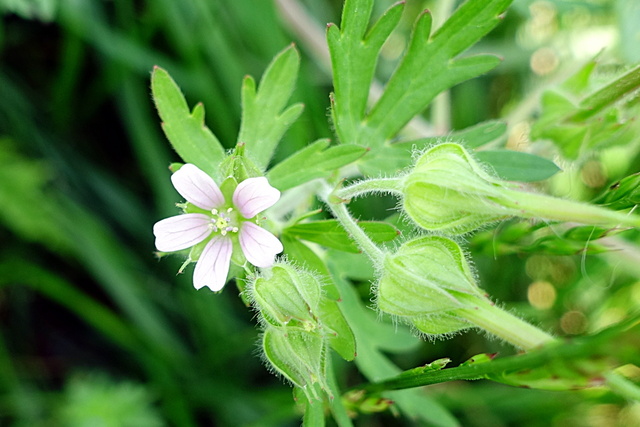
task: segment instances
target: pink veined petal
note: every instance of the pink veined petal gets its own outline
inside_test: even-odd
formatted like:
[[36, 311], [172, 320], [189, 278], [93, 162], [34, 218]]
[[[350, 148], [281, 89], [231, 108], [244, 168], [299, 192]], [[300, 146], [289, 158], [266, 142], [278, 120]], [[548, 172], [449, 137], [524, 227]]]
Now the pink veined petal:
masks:
[[265, 177], [256, 177], [254, 178], [249, 178], [239, 183], [233, 195], [233, 204], [239, 210], [243, 217], [249, 219], [254, 217], [259, 213], [272, 206], [280, 199], [280, 191], [270, 185]]
[[266, 230], [250, 222], [244, 222], [240, 230], [239, 237], [240, 244], [243, 252], [248, 261], [255, 266], [263, 268], [272, 266], [276, 255], [283, 251], [283, 247], [278, 238]]
[[170, 217], [154, 223], [153, 232], [156, 238], [155, 243], [157, 250], [164, 252], [172, 252], [188, 248], [202, 241], [209, 236], [212, 230], [209, 227], [211, 221], [208, 215], [193, 213]]
[[214, 292], [220, 291], [226, 283], [227, 275], [229, 270], [232, 251], [232, 242], [230, 238], [221, 236], [216, 236], [206, 245], [198, 261], [194, 270], [193, 281], [194, 286], [197, 290], [207, 285]]
[[211, 210], [219, 207], [223, 205], [225, 201], [224, 197], [219, 188], [212, 178], [193, 164], [185, 164], [176, 172], [171, 177], [172, 182], [176, 190], [189, 202], [202, 209]]

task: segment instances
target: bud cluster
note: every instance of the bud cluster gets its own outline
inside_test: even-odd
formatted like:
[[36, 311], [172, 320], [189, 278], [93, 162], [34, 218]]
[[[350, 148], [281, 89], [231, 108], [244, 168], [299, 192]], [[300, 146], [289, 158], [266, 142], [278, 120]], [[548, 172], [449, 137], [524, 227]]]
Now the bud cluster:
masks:
[[281, 261], [253, 281], [248, 288], [250, 298], [259, 315], [263, 330], [262, 346], [266, 360], [273, 369], [302, 390], [310, 401], [320, 399], [319, 390], [329, 392], [326, 376], [326, 361], [330, 347], [337, 351], [345, 360], [352, 360], [355, 356], [355, 339], [351, 330], [340, 310], [337, 301], [330, 299], [323, 289], [325, 283], [315, 274]]

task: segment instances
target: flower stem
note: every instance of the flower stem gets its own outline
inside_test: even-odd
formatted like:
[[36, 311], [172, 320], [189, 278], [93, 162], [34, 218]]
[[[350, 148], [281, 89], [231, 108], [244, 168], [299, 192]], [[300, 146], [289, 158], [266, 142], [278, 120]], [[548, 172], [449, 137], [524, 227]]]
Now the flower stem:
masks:
[[504, 340], [517, 347], [528, 350], [542, 346], [542, 345], [556, 340], [555, 338], [543, 331], [495, 305], [490, 301], [486, 299], [469, 296], [468, 301], [472, 303], [475, 307], [455, 310], [455, 314], [465, 319], [471, 323]]
[[348, 200], [363, 195], [373, 193], [391, 193], [399, 195], [402, 195], [401, 186], [401, 178], [376, 178], [374, 179], [369, 179], [360, 181], [336, 191], [335, 195], [342, 199]]
[[[361, 250], [373, 261], [374, 265], [382, 265], [384, 258], [384, 253], [366, 234], [363, 229], [359, 227], [357, 223], [350, 214], [342, 197], [330, 192], [326, 192], [325, 201], [334, 215], [345, 229]], [[332, 199], [339, 199], [337, 201]]]
[[[511, 208], [521, 210], [522, 214], [521, 216], [530, 217], [534, 216], [551, 220], [570, 221], [579, 222], [585, 224], [608, 226], [623, 226], [640, 227], [640, 217], [635, 215], [618, 212], [601, 207], [564, 199], [552, 197], [546, 195], [540, 194], [508, 190], [508, 198], [503, 199], [500, 203]], [[511, 202], [504, 202], [507, 200]]]

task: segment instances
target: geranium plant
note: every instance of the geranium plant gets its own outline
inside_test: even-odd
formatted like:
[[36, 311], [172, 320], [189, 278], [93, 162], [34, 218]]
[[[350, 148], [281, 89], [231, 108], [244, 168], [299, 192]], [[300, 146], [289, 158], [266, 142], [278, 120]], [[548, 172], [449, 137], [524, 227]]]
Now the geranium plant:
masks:
[[[195, 262], [193, 286], [213, 291], [238, 293], [256, 314], [256, 326], [262, 330], [261, 350], [268, 369], [283, 377], [294, 387], [305, 425], [324, 425], [326, 408], [339, 426], [349, 426], [358, 414], [388, 411], [436, 425], [454, 425], [450, 415], [418, 390], [421, 386], [461, 379], [487, 379], [516, 386], [563, 390], [604, 386], [628, 398], [640, 397], [640, 389], [618, 368], [639, 363], [638, 315], [630, 313], [605, 330], [570, 342], [544, 329], [504, 306], [492, 296], [492, 283], [483, 283], [471, 261], [470, 251], [487, 248], [487, 232], [492, 236], [496, 264], [504, 253], [568, 253], [582, 243], [584, 252], [596, 252], [598, 240], [640, 226], [635, 207], [636, 176], [624, 179], [593, 204], [556, 196], [533, 184], [553, 177], [560, 169], [552, 160], [530, 153], [494, 148], [507, 131], [503, 122], [485, 122], [461, 131], [417, 136], [406, 128], [438, 95], [501, 64], [499, 57], [489, 54], [465, 55], [468, 49], [500, 23], [512, 0], [466, 0], [435, 32], [430, 11], [418, 15], [406, 48], [378, 99], [369, 96], [381, 50], [400, 21], [405, 4], [399, 1], [370, 24], [373, 0], [346, 0], [340, 26], [331, 23], [326, 30], [335, 90], [330, 95], [335, 141], [318, 140], [274, 165], [273, 156], [284, 133], [302, 112], [302, 104], [287, 105], [298, 73], [299, 55], [294, 45], [285, 48], [272, 61], [259, 83], [246, 76], [242, 86], [242, 122], [235, 149], [228, 152], [204, 123], [204, 108], [201, 103], [190, 109], [168, 70], [157, 67], [152, 73], [152, 91], [165, 134], [184, 164], [171, 165], [171, 181], [184, 200], [181, 214], [158, 221], [154, 227], [157, 251], [183, 253], [187, 264]], [[600, 137], [611, 127], [622, 127], [637, 140], [637, 124], [619, 119], [638, 111], [638, 103], [628, 102], [630, 94], [640, 86], [640, 68], [624, 71], [588, 94], [590, 67], [567, 80], [571, 93], [562, 96], [551, 92], [543, 96], [542, 113], [533, 124], [531, 136], [545, 141], [561, 161], [576, 162], [613, 141]], [[407, 330], [424, 340], [447, 339], [467, 329], [479, 330], [523, 352], [509, 357], [483, 353], [453, 368], [446, 357], [402, 372], [388, 355], [402, 353], [412, 339]], [[351, 202], [388, 194], [397, 200], [396, 213], [376, 221], [357, 221]], [[349, 384], [336, 376], [334, 353], [358, 368], [365, 382]], [[355, 292], [354, 283], [367, 283], [365, 294]], [[601, 252], [612, 242], [602, 239]]]

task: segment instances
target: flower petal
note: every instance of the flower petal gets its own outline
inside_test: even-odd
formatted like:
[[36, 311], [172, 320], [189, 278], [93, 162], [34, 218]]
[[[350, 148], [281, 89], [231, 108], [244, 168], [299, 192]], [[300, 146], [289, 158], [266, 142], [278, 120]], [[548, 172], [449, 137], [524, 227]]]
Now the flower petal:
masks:
[[249, 178], [239, 183], [233, 195], [233, 204], [245, 218], [249, 219], [254, 217], [259, 213], [272, 206], [280, 199], [280, 191], [270, 185], [265, 177], [256, 177], [254, 178]]
[[283, 251], [283, 246], [276, 236], [264, 229], [251, 222], [244, 222], [240, 230], [239, 237], [240, 244], [243, 252], [248, 261], [255, 266], [265, 268], [273, 265], [275, 256], [279, 253]]
[[156, 238], [155, 243], [157, 250], [164, 252], [172, 252], [188, 248], [202, 241], [209, 236], [212, 230], [209, 226], [211, 222], [210, 218], [206, 215], [202, 214], [191, 213], [170, 217], [154, 223], [153, 232]]
[[225, 203], [225, 199], [219, 188], [212, 178], [193, 164], [185, 164], [176, 172], [171, 177], [172, 182], [176, 190], [189, 202], [202, 209], [210, 210], [220, 207]]
[[231, 255], [232, 255], [232, 241], [228, 237], [216, 236], [207, 244], [202, 252], [194, 270], [193, 281], [194, 286], [197, 290], [207, 285], [214, 292], [220, 291], [226, 283], [227, 275], [229, 271]]

